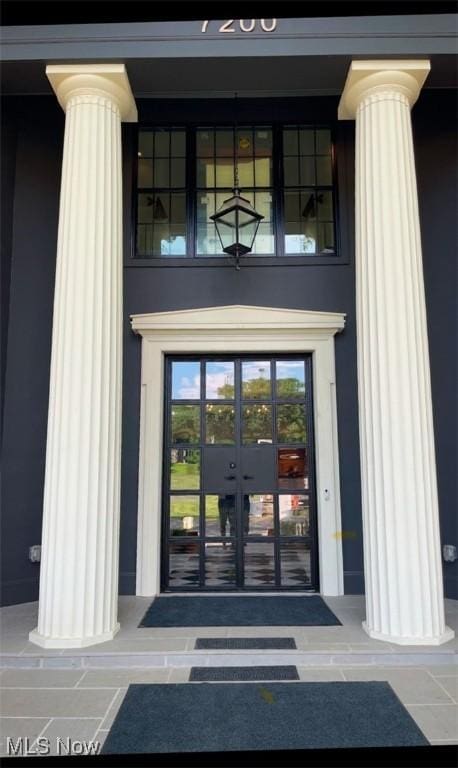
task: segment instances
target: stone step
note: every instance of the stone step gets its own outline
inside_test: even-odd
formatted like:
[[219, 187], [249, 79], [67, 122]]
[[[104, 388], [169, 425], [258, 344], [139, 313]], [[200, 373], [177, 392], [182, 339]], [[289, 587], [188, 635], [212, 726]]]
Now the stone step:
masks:
[[382, 666], [415, 666], [458, 663], [456, 654], [435, 650], [397, 652], [390, 648], [386, 650], [311, 651], [301, 650], [264, 651], [244, 650], [194, 650], [186, 652], [137, 652], [128, 650], [111, 653], [87, 649], [76, 652], [71, 650], [42, 653], [12, 654], [1, 654], [0, 659], [0, 667], [23, 669], [31, 668], [66, 669], [152, 668], [159, 667], [175, 668], [198, 666], [264, 666], [287, 665], [319, 667], [336, 665], [341, 666], [377, 665]]

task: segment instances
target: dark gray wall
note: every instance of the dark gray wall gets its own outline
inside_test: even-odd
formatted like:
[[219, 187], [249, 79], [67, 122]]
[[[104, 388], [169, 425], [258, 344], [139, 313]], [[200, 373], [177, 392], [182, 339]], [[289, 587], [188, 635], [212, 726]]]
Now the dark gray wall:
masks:
[[[441, 531], [442, 543], [458, 544], [457, 453], [458, 418], [458, 397], [457, 357], [458, 347], [457, 283], [457, 158], [456, 91], [434, 93], [426, 91], [414, 109], [414, 132], [422, 240], [430, 356]], [[445, 592], [449, 597], [458, 598], [458, 560], [454, 563], [444, 563]]]
[[30, 601], [37, 598], [39, 566], [28, 561], [28, 546], [41, 542], [41, 522], [44, 475], [54, 281], [63, 126], [63, 114], [54, 99], [12, 100], [3, 117], [17, 122], [16, 182], [12, 220], [12, 252], [4, 413], [1, 559], [3, 603]]
[[4, 390], [6, 369], [7, 334], [8, 326], [10, 281], [11, 277], [12, 235], [12, 221], [14, 197], [16, 158], [16, 142], [17, 130], [16, 121], [13, 115], [9, 119], [4, 108], [2, 99], [0, 132], [1, 146], [1, 176], [0, 211], [1, 219], [0, 223], [1, 275], [1, 297], [0, 301], [1, 309], [1, 331], [0, 342], [1, 348], [0, 363], [1, 367], [0, 388], [0, 436], [3, 432], [3, 422]]
[[[27, 546], [40, 541], [52, 318], [52, 309], [60, 170], [63, 135], [63, 116], [53, 98], [35, 97], [12, 103], [9, 112], [18, 119], [16, 182], [13, 227], [13, 249], [5, 401], [2, 567], [4, 603], [37, 599], [38, 566], [27, 563]], [[246, 267], [238, 273], [231, 267], [126, 267], [124, 271], [124, 372], [120, 592], [133, 593], [135, 583], [140, 374], [140, 341], [130, 330], [129, 315], [135, 313], [238, 303], [347, 312], [346, 330], [336, 338], [338, 416], [344, 546], [345, 589], [348, 593], [363, 591], [363, 578], [357, 404], [353, 250], [352, 239], [352, 211], [353, 123], [342, 123], [338, 128], [339, 206], [345, 235], [343, 239], [344, 262], [334, 266]], [[442, 532], [446, 542], [456, 543], [456, 493], [454, 467], [456, 448], [453, 414], [456, 390], [456, 371], [450, 358], [450, 330], [454, 328], [455, 290], [453, 195], [456, 185], [452, 141], [455, 110], [452, 99], [440, 92], [427, 97], [423, 94], [414, 112], [426, 276]], [[125, 157], [125, 251], [128, 258], [131, 238], [130, 203], [132, 144], [130, 140], [132, 129], [124, 129]], [[315, 111], [335, 115], [337, 99], [300, 100], [294, 108], [313, 119]], [[140, 104], [140, 113], [165, 114], [166, 104]], [[453, 595], [452, 567], [445, 572], [447, 588]], [[291, 101], [288, 106], [276, 104], [277, 114], [284, 114], [294, 106]], [[212, 104], [212, 118], [217, 104]]]

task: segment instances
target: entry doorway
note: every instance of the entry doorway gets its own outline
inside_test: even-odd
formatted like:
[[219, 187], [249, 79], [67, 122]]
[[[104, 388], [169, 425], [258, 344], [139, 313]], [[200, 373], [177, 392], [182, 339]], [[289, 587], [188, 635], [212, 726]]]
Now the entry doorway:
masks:
[[171, 355], [165, 359], [164, 464], [161, 588], [165, 591], [221, 591], [318, 590], [317, 534], [312, 385], [312, 355], [261, 354], [189, 356]]

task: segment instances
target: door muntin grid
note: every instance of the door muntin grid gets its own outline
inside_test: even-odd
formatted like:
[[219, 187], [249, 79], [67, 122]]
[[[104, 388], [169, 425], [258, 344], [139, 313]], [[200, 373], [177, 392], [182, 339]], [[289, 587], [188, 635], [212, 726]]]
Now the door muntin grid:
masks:
[[311, 355], [232, 356], [167, 356], [164, 453], [162, 589], [172, 591], [215, 591], [283, 589], [318, 590], [318, 578]]

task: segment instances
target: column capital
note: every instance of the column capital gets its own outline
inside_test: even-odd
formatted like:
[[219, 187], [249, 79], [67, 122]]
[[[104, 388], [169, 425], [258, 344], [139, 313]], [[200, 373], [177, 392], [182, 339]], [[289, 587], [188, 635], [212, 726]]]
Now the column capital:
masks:
[[360, 60], [351, 62], [339, 105], [338, 112], [338, 120], [350, 120], [355, 118], [358, 107], [366, 96], [390, 91], [403, 95], [408, 101], [410, 108], [414, 105], [430, 70], [430, 60]]
[[101, 64], [67, 64], [47, 65], [46, 74], [61, 106], [66, 111], [69, 100], [76, 96], [101, 96], [109, 99], [118, 106], [122, 122], [137, 122], [137, 110], [124, 63], [103, 63]]

